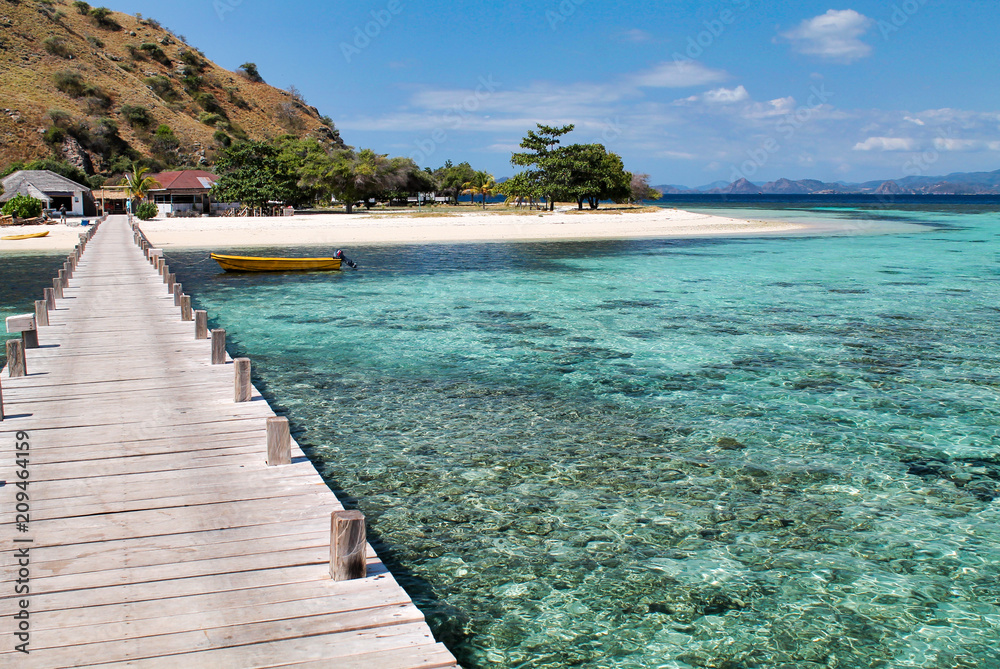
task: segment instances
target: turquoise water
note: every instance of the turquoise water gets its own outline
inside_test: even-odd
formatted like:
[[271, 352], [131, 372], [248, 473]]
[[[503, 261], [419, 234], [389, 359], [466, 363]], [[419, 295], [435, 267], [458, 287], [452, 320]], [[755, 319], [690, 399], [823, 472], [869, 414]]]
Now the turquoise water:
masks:
[[8, 335], [4, 326], [5, 319], [9, 316], [34, 312], [34, 301], [43, 299], [45, 287], [52, 287], [52, 280], [58, 273], [66, 259], [66, 254], [41, 254], [5, 253], [0, 255], [0, 369], [6, 364], [6, 340], [17, 335]]
[[[942, 207], [934, 211], [821, 210], [810, 214], [842, 229], [834, 236], [759, 239], [357, 247], [347, 250], [363, 270], [330, 275], [225, 275], [201, 252], [170, 252], [170, 265], [238, 351], [253, 358], [256, 379], [345, 504], [365, 511], [374, 545], [465, 667], [761, 668], [876, 667], [1000, 667], [1000, 450], [1000, 334], [1000, 213]], [[919, 232], [869, 234], [917, 223]]]

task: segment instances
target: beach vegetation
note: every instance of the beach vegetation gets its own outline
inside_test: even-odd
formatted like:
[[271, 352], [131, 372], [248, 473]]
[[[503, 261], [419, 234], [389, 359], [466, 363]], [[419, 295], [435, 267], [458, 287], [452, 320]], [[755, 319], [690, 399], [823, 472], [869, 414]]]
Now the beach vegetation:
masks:
[[180, 142], [169, 125], [160, 124], [155, 132], [151, 145], [154, 154], [170, 162], [176, 162], [177, 157], [177, 152], [180, 146]]
[[19, 193], [5, 203], [0, 211], [5, 216], [15, 216], [19, 218], [34, 218], [40, 216], [42, 211], [42, 202], [32, 197]]
[[563, 136], [572, 131], [576, 127], [571, 124], [558, 127], [537, 124], [537, 131], [530, 130], [520, 144], [525, 151], [512, 154], [511, 163], [516, 166], [527, 167], [523, 179], [533, 183], [538, 193], [547, 198], [550, 210], [554, 209], [555, 174], [551, 162]]
[[145, 202], [140, 203], [136, 210], [136, 217], [143, 221], [148, 221], [156, 217], [159, 213], [158, 207], [152, 202], [145, 201]]
[[240, 202], [252, 208], [263, 208], [270, 202], [296, 203], [300, 196], [297, 186], [298, 178], [280, 158], [280, 150], [275, 146], [262, 141], [236, 143], [222, 151], [216, 162], [216, 168], [220, 178], [212, 188], [212, 199], [222, 202]]
[[[145, 199], [149, 191], [161, 185], [147, 173], [150, 171], [148, 167], [133, 164], [131, 171], [125, 175], [125, 180], [126, 192], [129, 198], [136, 202], [137, 204]], [[138, 212], [138, 206], [135, 210]]]
[[482, 206], [485, 211], [487, 197], [496, 194], [497, 190], [497, 185], [493, 175], [485, 171], [477, 171], [471, 180], [462, 185], [462, 193], [472, 195], [474, 199], [476, 195], [482, 195]]
[[303, 180], [328, 196], [332, 196], [344, 204], [348, 214], [352, 213], [357, 203], [363, 203], [368, 209], [373, 199], [384, 199], [386, 194], [405, 185], [411, 172], [416, 166], [412, 161], [401, 159], [391, 159], [386, 155], [377, 153], [371, 149], [364, 149], [358, 152], [348, 149], [336, 151], [325, 156], [313, 155], [303, 166]]
[[264, 80], [260, 74], [255, 63], [251, 62], [247, 62], [238, 67], [238, 74], [239, 74], [249, 81], [256, 83], [264, 83]]
[[435, 173], [438, 183], [438, 187], [451, 195], [454, 199], [455, 204], [458, 205], [459, 201], [459, 196], [465, 183], [472, 181], [475, 175], [475, 171], [467, 161], [454, 166], [451, 161], [447, 161], [443, 167], [438, 169]]
[[633, 174], [631, 179], [630, 190], [631, 188], [630, 201], [642, 203], [646, 200], [658, 200], [663, 197], [663, 193], [649, 185], [650, 174]]

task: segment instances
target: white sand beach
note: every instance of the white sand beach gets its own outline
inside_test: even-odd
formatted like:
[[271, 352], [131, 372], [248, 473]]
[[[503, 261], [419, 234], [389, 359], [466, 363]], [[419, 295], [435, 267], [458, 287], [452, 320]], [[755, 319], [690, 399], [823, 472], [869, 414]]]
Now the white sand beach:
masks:
[[[731, 235], [762, 235], [800, 231], [806, 227], [795, 223], [737, 219], [670, 209], [651, 211], [587, 211], [561, 210], [554, 212], [511, 213], [475, 210], [470, 207], [468, 212], [438, 216], [410, 212], [336, 213], [303, 215], [275, 218], [184, 218], [156, 219], [140, 224], [152, 243], [164, 248], [209, 248], [223, 250], [242, 247], [273, 246], [376, 244], [454, 242], [573, 240], [660, 238]], [[4, 229], [4, 234], [22, 234], [44, 230], [51, 231], [47, 238], [0, 242], [0, 252], [66, 250], [74, 246], [81, 228], [61, 226], [41, 226]]]

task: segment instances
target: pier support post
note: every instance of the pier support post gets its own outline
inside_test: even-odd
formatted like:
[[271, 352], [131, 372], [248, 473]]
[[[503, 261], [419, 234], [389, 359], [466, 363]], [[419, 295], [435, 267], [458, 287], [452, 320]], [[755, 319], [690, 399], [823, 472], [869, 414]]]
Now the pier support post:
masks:
[[235, 402], [238, 403], [250, 402], [252, 396], [251, 373], [251, 360], [248, 358], [237, 358], [234, 362], [234, 366], [235, 372], [234, 376], [235, 384]]
[[58, 299], [62, 299], [64, 297], [62, 288], [62, 284], [58, 278], [53, 278], [53, 289], [54, 297]]
[[49, 326], [48, 310], [47, 303], [44, 299], [40, 301], [34, 301], [36, 326], [40, 327]]
[[46, 303], [48, 310], [56, 310], [55, 294], [55, 290], [52, 288], [44, 288], [44, 300]]
[[330, 574], [334, 581], [341, 581], [365, 578], [367, 574], [366, 553], [366, 537], [365, 518], [362, 512], [354, 510], [332, 512], [331, 524]]
[[176, 275], [173, 273], [166, 273], [164, 281], [167, 286], [167, 290], [168, 294], [173, 294], [173, 287], [176, 282]]
[[182, 284], [175, 283], [173, 287], [174, 302], [174, 306], [177, 307], [181, 306]]
[[68, 278], [66, 270], [59, 270], [58, 274], [58, 278], [61, 288], [62, 289], [68, 287]]
[[212, 345], [211, 360], [213, 365], [225, 364], [226, 352], [226, 331], [223, 329], [215, 329], [211, 331]]
[[267, 466], [274, 466], [291, 464], [291, 454], [290, 431], [287, 417], [273, 417], [267, 419]]
[[181, 321], [193, 321], [193, 316], [191, 302], [191, 297], [188, 295], [182, 294], [180, 298], [181, 314]]
[[207, 315], [207, 311], [203, 310], [194, 310], [195, 328], [195, 339], [199, 340], [208, 338]]
[[37, 330], [26, 330], [21, 333], [22, 337], [22, 341], [25, 349], [39, 349], [39, 339]]
[[2, 382], [0, 382], [0, 421], [1, 423], [4, 419], [3, 396], [2, 391]]
[[16, 339], [6, 341], [6, 352], [9, 377], [14, 378], [27, 376], [25, 351], [23, 341]]

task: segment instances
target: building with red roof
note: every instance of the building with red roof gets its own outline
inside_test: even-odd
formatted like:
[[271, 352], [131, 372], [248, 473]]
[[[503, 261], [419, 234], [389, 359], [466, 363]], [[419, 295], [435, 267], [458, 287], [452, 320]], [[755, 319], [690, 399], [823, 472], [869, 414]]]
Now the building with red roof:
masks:
[[160, 216], [166, 216], [188, 211], [194, 211], [208, 215], [211, 211], [210, 190], [219, 177], [204, 170], [185, 170], [168, 172], [151, 175], [160, 186], [149, 191], [148, 198], [158, 207]]

